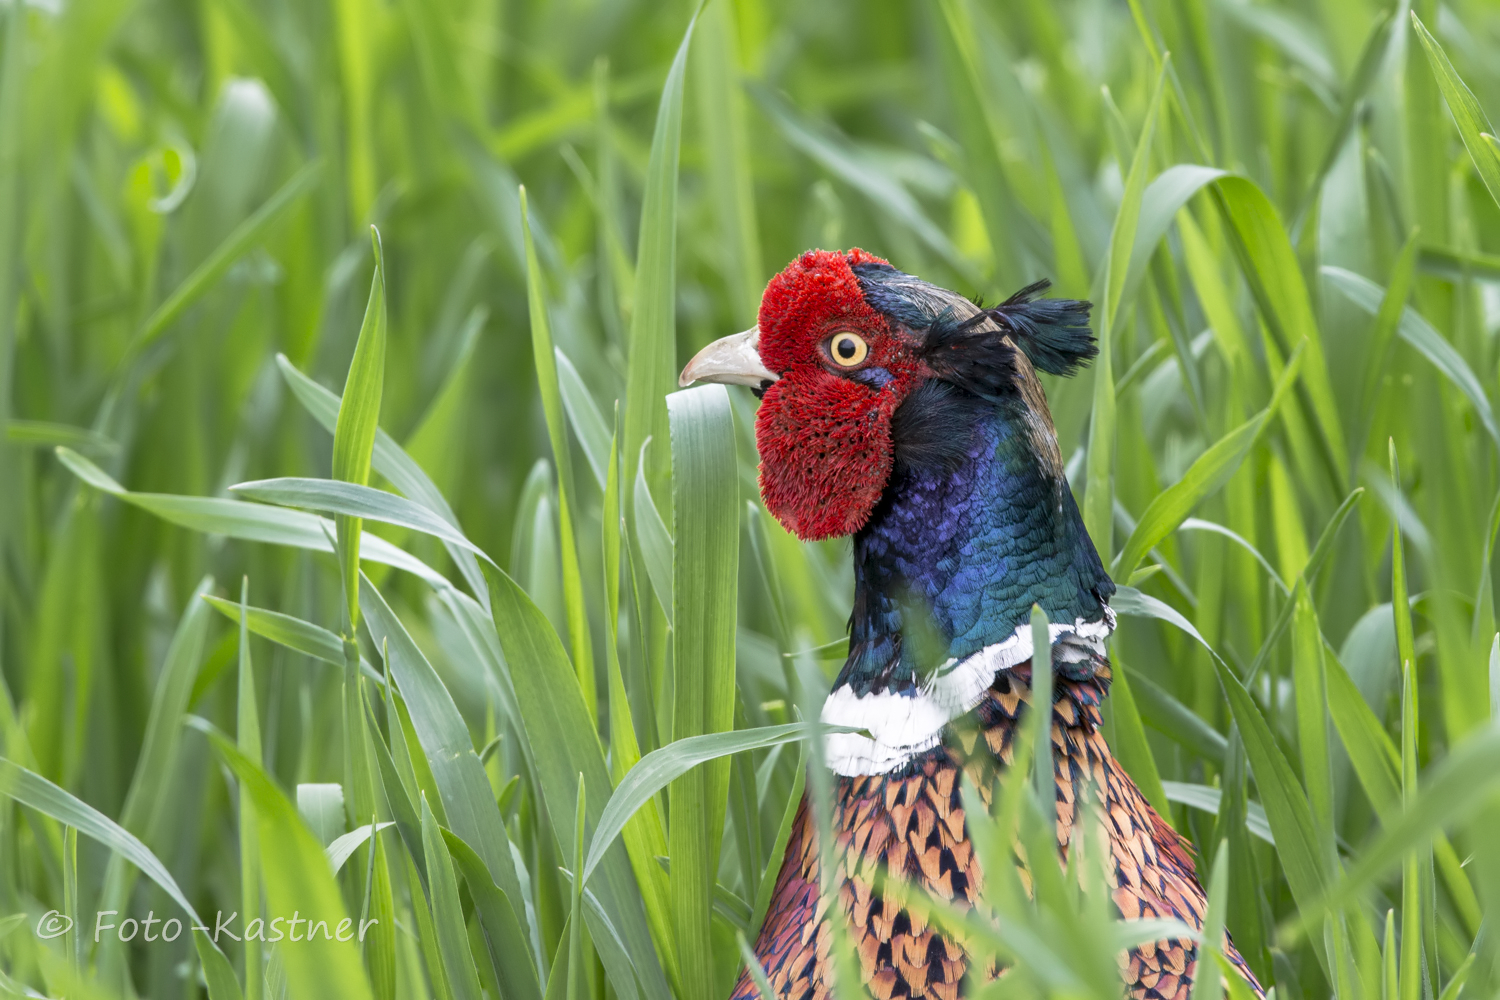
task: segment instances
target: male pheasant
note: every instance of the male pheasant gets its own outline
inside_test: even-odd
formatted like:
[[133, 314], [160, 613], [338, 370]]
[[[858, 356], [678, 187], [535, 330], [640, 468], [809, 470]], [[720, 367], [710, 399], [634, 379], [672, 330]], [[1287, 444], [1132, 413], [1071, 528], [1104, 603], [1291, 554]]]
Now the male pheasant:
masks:
[[[1185, 841], [1155, 812], [1113, 756], [1100, 731], [1100, 708], [1111, 678], [1104, 642], [1116, 624], [1108, 602], [1115, 590], [1083, 525], [1068, 482], [1037, 370], [1069, 376], [1096, 355], [1085, 302], [1039, 298], [1041, 281], [990, 310], [858, 250], [805, 253], [769, 282], [754, 329], [709, 344], [683, 371], [680, 379], [749, 385], [762, 397], [756, 424], [761, 493], [770, 512], [803, 540], [852, 535], [855, 586], [848, 657], [821, 712], [824, 722], [863, 730], [826, 737], [825, 760], [835, 774], [836, 898], [823, 902], [816, 825], [803, 798], [755, 951], [778, 999], [817, 1000], [831, 995], [830, 919], [846, 923], [865, 989], [877, 997], [963, 997], [995, 969], [977, 968], [961, 946], [878, 893], [877, 870], [962, 904], [973, 904], [984, 881], [963, 818], [959, 772], [993, 773], [1010, 762], [1019, 722], [1031, 707], [1031, 607], [1039, 604], [1048, 615], [1053, 646], [1052, 742], [1060, 856], [1066, 851], [1085, 784], [1102, 804], [1112, 851], [1113, 901], [1126, 920], [1170, 916], [1201, 930], [1207, 902]], [[1194, 941], [1165, 939], [1132, 950], [1121, 962], [1125, 989], [1137, 1000], [1186, 1000], [1198, 966]], [[1226, 936], [1225, 951], [1259, 996], [1260, 986]], [[759, 997], [747, 970], [735, 985], [733, 1000]]]

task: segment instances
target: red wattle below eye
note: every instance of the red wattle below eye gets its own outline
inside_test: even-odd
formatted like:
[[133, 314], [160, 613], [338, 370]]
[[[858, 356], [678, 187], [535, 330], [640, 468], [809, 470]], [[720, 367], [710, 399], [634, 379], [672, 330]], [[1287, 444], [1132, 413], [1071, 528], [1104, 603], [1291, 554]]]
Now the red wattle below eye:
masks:
[[757, 445], [760, 455], [760, 488], [768, 510], [800, 539], [811, 540], [852, 534], [865, 524], [883, 491], [894, 462], [889, 420], [899, 402], [898, 393], [872, 393], [868, 388], [821, 370], [792, 373], [766, 390], [756, 421]]

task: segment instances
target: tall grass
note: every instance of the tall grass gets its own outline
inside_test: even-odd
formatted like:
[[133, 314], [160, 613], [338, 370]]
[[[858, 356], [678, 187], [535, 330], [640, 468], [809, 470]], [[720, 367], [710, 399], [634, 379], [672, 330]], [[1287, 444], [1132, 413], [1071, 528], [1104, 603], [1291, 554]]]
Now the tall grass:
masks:
[[[1044, 275], [1094, 303], [1102, 354], [1089, 375], [1047, 384], [1072, 483], [1119, 590], [1109, 740], [1144, 792], [1197, 847], [1211, 912], [1278, 998], [1493, 996], [1500, 987], [1500, 660], [1492, 554], [1500, 518], [1500, 147], [1485, 109], [1500, 114], [1500, 10], [1484, 2], [1185, 0], [854, 3], [410, 0], [35, 0], [0, 12], [0, 993], [52, 997], [704, 998], [725, 996], [764, 914], [796, 801], [826, 786], [808, 726], [839, 663], [851, 586], [847, 543], [799, 544], [758, 506], [750, 395], [712, 386], [669, 395], [678, 363], [710, 338], [749, 326], [765, 278], [804, 248], [861, 245], [934, 282], [993, 299]], [[1114, 996], [1116, 951], [1165, 930], [1117, 923], [1103, 899], [1040, 872], [1031, 895], [1009, 873], [1010, 844], [1047, 837], [1022, 744], [1016, 778], [967, 815], [990, 878], [984, 920], [933, 911], [1017, 969], [984, 995]], [[350, 932], [293, 943], [217, 936], [296, 913]], [[150, 918], [206, 927], [149, 942], [120, 928]]]

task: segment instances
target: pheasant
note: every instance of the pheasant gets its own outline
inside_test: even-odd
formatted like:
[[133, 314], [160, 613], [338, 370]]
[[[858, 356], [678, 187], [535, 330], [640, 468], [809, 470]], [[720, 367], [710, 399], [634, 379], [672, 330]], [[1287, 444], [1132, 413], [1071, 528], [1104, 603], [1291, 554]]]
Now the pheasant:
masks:
[[[1075, 506], [1037, 370], [1069, 376], [1097, 355], [1086, 302], [1040, 297], [1045, 280], [988, 309], [858, 250], [808, 251], [769, 282], [754, 328], [707, 345], [684, 369], [679, 380], [749, 385], [761, 399], [755, 426], [764, 505], [802, 540], [853, 536], [854, 592], [848, 656], [820, 713], [825, 724], [859, 729], [825, 736], [825, 765], [832, 770], [833, 896], [823, 901], [817, 828], [803, 797], [754, 952], [780, 1000], [822, 1000], [831, 991], [831, 920], [843, 920], [865, 990], [876, 997], [962, 998], [1001, 969], [979, 968], [963, 947], [880, 893], [880, 877], [905, 881], [962, 906], [975, 904], [984, 882], [963, 818], [960, 773], [995, 773], [1009, 763], [1016, 734], [1031, 705], [1031, 607], [1039, 604], [1050, 620], [1053, 671], [1052, 738], [1059, 858], [1065, 857], [1079, 803], [1086, 794], [1101, 802], [1111, 850], [1114, 905], [1127, 920], [1170, 916], [1201, 930], [1207, 905], [1189, 846], [1149, 805], [1102, 738], [1100, 709], [1112, 677], [1104, 643], [1116, 624], [1108, 601], [1115, 590]], [[1187, 1000], [1197, 968], [1196, 944], [1162, 939], [1120, 957], [1125, 990], [1136, 1000]], [[1226, 934], [1224, 951], [1256, 993], [1264, 993]], [[760, 996], [747, 968], [734, 986], [733, 1000]]]

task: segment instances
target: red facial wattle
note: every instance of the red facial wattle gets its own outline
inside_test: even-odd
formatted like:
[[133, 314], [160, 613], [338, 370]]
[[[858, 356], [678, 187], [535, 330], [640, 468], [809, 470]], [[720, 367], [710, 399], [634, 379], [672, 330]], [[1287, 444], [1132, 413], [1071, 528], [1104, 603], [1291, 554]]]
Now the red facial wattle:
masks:
[[[879, 259], [856, 249], [847, 255], [822, 250], [805, 253], [769, 282], [759, 313], [759, 354], [765, 367], [780, 377], [766, 389], [756, 420], [757, 447], [760, 455], [760, 490], [768, 509], [789, 529], [807, 541], [850, 534], [863, 527], [883, 492], [894, 463], [891, 416], [917, 382], [931, 373], [889, 321], [867, 303], [850, 265]], [[852, 331], [868, 345], [868, 354], [854, 367], [840, 366], [828, 345], [841, 331]]]

